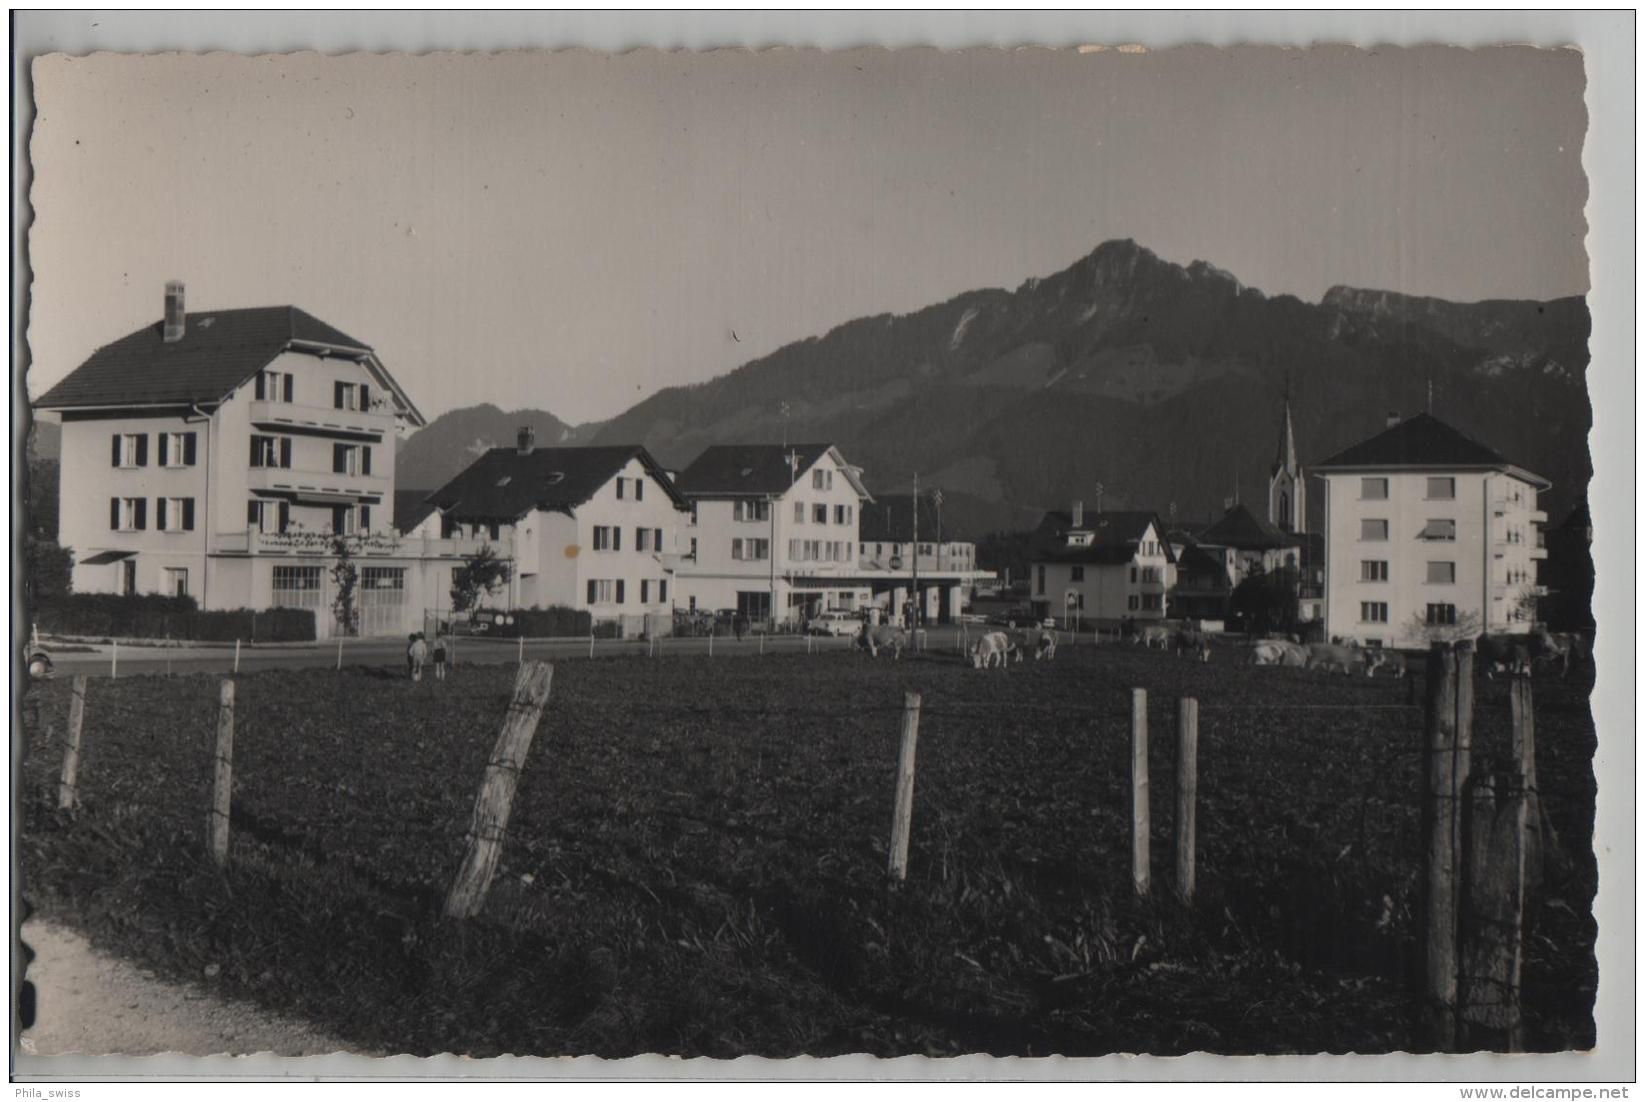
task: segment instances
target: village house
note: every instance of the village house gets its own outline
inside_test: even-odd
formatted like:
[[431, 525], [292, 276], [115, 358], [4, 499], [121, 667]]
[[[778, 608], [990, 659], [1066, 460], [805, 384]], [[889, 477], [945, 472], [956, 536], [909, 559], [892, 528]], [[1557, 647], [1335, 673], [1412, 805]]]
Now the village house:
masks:
[[1166, 615], [1166, 596], [1174, 583], [1176, 558], [1157, 515], [1150, 511], [1114, 511], [1087, 513], [1077, 500], [1069, 512], [1048, 511], [1037, 528], [1031, 564], [1031, 605], [1037, 618], [1053, 618], [1070, 625], [1112, 627], [1124, 620], [1163, 620]]
[[1432, 631], [1464, 633], [1530, 631], [1537, 595], [1536, 563], [1544, 557], [1542, 526], [1547, 519], [1536, 498], [1550, 483], [1427, 413], [1402, 420], [1391, 414], [1386, 429], [1312, 467], [1325, 483], [1326, 544], [1325, 627], [1328, 636], [1358, 639], [1367, 644], [1406, 645], [1423, 641]]
[[61, 422], [60, 541], [75, 552], [72, 585], [77, 592], [188, 594], [204, 609], [291, 607], [312, 609], [321, 638], [333, 632], [332, 539], [344, 535], [359, 555], [360, 631], [385, 634], [419, 626], [429, 560], [459, 557], [464, 548], [405, 544], [392, 528], [395, 445], [397, 434], [426, 422], [370, 346], [292, 306], [186, 312], [181, 282], [166, 284], [163, 318], [101, 348], [33, 404], [37, 414]]
[[751, 622], [800, 622], [825, 610], [855, 611], [872, 603], [872, 589], [856, 575], [860, 509], [874, 500], [862, 483], [861, 471], [847, 462], [833, 444], [711, 445], [677, 476], [675, 488], [690, 503], [691, 517], [682, 534], [680, 577], [682, 601], [690, 610], [733, 610]]
[[919, 507], [919, 537], [917, 548], [914, 541], [913, 506], [908, 496], [889, 497], [863, 507], [858, 555], [865, 569], [900, 569], [916, 567], [922, 575], [933, 576], [940, 572], [968, 572], [977, 570], [975, 542], [945, 536], [942, 526], [940, 503], [931, 496], [922, 495]]
[[513, 564], [507, 590], [492, 599], [510, 608], [568, 607], [588, 611], [596, 622], [620, 622], [624, 635], [668, 633], [677, 596], [673, 577], [680, 526], [691, 508], [647, 450], [639, 445], [537, 448], [531, 428], [520, 428], [516, 447], [490, 449], [455, 478], [425, 499], [436, 514], [412, 520], [418, 526], [439, 525], [440, 538], [479, 541]]

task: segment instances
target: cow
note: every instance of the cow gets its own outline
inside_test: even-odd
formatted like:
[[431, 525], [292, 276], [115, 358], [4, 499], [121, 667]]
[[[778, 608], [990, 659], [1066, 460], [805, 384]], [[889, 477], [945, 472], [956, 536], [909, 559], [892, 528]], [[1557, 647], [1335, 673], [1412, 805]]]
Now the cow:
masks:
[[1253, 664], [1296, 667], [1303, 667], [1307, 665], [1308, 655], [1302, 646], [1285, 640], [1263, 640], [1254, 644], [1252, 652]]
[[1554, 633], [1550, 636], [1557, 656], [1562, 659], [1562, 676], [1567, 676], [1573, 664], [1587, 661], [1592, 658], [1587, 638], [1583, 634], [1572, 632]]
[[1210, 645], [1207, 637], [1198, 627], [1184, 627], [1175, 634], [1173, 642], [1176, 654], [1180, 657], [1185, 656], [1197, 659], [1202, 662], [1208, 662], [1210, 655]]
[[1365, 652], [1369, 675], [1380, 669], [1387, 669], [1395, 678], [1404, 678], [1410, 670], [1409, 658], [1402, 652], [1388, 648], [1370, 648]]
[[971, 654], [973, 668], [983, 669], [997, 663], [1003, 672], [1007, 662], [1007, 657], [1012, 651], [1018, 649], [1006, 632], [994, 631], [983, 634], [972, 647]]
[[1307, 644], [1302, 647], [1307, 656], [1306, 668], [1340, 669], [1343, 674], [1352, 674], [1356, 668], [1363, 667], [1367, 677], [1371, 675], [1373, 667], [1367, 656], [1367, 652], [1356, 641], [1345, 644], [1315, 643]]
[[895, 661], [900, 659], [901, 651], [908, 646], [908, 634], [903, 628], [892, 625], [871, 626], [865, 622], [858, 636], [858, 646], [869, 651], [872, 657], [877, 658], [880, 648], [891, 647]]
[[1146, 648], [1152, 648], [1157, 644], [1162, 651], [1170, 646], [1171, 631], [1166, 625], [1155, 623], [1138, 627], [1133, 638], [1134, 645], [1139, 643]]
[[1540, 629], [1527, 634], [1484, 634], [1475, 639], [1476, 651], [1489, 679], [1500, 671], [1530, 675], [1534, 661], [1562, 657], [1565, 653], [1548, 632]]

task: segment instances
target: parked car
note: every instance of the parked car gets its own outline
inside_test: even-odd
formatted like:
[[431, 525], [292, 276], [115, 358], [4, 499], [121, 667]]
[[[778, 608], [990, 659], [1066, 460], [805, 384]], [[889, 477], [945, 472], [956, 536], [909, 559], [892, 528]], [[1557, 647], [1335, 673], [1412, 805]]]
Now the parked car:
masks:
[[861, 617], [852, 612], [837, 610], [827, 610], [819, 613], [805, 622], [805, 629], [808, 634], [837, 636], [857, 634], [862, 624]]
[[38, 679], [49, 677], [53, 674], [54, 665], [49, 653], [42, 647], [31, 644], [28, 648], [26, 654], [26, 666], [28, 674], [31, 678]]

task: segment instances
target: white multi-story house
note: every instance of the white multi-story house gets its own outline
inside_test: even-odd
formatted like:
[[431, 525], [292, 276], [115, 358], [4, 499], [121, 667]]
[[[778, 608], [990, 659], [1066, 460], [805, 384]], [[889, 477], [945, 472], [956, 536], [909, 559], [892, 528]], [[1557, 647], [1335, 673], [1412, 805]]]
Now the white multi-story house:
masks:
[[1546, 556], [1541, 529], [1547, 518], [1536, 498], [1550, 483], [1428, 414], [1401, 420], [1392, 415], [1385, 431], [1342, 451], [1311, 469], [1326, 482], [1326, 565], [1325, 630], [1329, 636], [1358, 639], [1369, 644], [1412, 645], [1437, 633], [1526, 632], [1532, 627], [1537, 584], [1536, 563]]
[[1117, 511], [1086, 513], [1078, 500], [1069, 512], [1048, 511], [1037, 530], [1031, 565], [1031, 603], [1036, 617], [1054, 617], [1060, 622], [1112, 627], [1124, 620], [1158, 620], [1166, 617], [1166, 596], [1172, 587], [1176, 559], [1157, 515], [1150, 511]]
[[333, 631], [329, 536], [351, 535], [361, 555], [362, 631], [388, 633], [420, 625], [424, 560], [463, 551], [451, 546], [404, 548], [391, 527], [396, 434], [426, 421], [370, 346], [291, 306], [185, 313], [182, 283], [167, 284], [163, 318], [101, 348], [33, 404], [37, 413], [61, 422], [60, 541], [74, 551], [73, 588], [81, 592], [187, 594], [204, 609], [294, 607], [314, 609], [320, 636]]
[[685, 605], [694, 610], [734, 610], [751, 621], [794, 622], [828, 609], [857, 610], [873, 601], [873, 586], [861, 576], [858, 560], [860, 511], [874, 500], [861, 481], [861, 473], [831, 444], [723, 445], [709, 447], [678, 475], [675, 486], [691, 505], [692, 519], [682, 533], [680, 579]]
[[864, 564], [900, 568], [916, 566], [922, 575], [929, 576], [945, 572], [968, 572], [977, 570], [975, 542], [953, 538], [952, 528], [945, 535], [939, 506], [929, 496], [921, 495], [917, 546], [914, 538], [913, 507], [909, 498], [901, 495], [887, 497], [863, 509], [858, 554]]
[[508, 591], [496, 599], [513, 608], [569, 607], [588, 611], [596, 622], [622, 622], [625, 631], [667, 632], [677, 598], [673, 576], [679, 530], [691, 508], [647, 450], [639, 445], [537, 448], [531, 428], [521, 428], [515, 448], [493, 448], [426, 500], [437, 509], [441, 537], [489, 542], [513, 566]]

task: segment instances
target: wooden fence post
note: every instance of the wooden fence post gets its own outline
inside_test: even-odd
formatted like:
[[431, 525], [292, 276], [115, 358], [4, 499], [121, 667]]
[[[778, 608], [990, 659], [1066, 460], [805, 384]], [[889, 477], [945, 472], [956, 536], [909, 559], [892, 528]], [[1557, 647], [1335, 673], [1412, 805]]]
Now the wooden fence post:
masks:
[[118, 653], [118, 639], [112, 640], [111, 667], [111, 680], [117, 679]]
[[216, 864], [221, 868], [227, 868], [228, 861], [234, 731], [235, 683], [230, 678], [220, 681], [219, 714], [215, 747], [213, 801], [208, 828], [209, 849]]
[[1464, 921], [1460, 924], [1458, 1016], [1466, 1031], [1462, 1039], [1467, 1047], [1504, 1047], [1513, 1052], [1521, 1048], [1519, 992], [1523, 946], [1523, 919], [1527, 825], [1527, 794], [1516, 775], [1499, 788], [1488, 774], [1470, 782], [1466, 804]]
[[1521, 783], [1527, 793], [1528, 804], [1527, 811], [1530, 832], [1526, 840], [1526, 862], [1528, 879], [1533, 883], [1540, 882], [1549, 846], [1557, 846], [1557, 836], [1548, 820], [1540, 797], [1536, 766], [1533, 696], [1530, 677], [1516, 676], [1510, 687], [1510, 707], [1512, 723], [1512, 752]]
[[1147, 695], [1146, 689], [1134, 688], [1132, 692], [1131, 726], [1132, 748], [1132, 794], [1133, 880], [1136, 893], [1140, 898], [1150, 895], [1150, 865]]
[[75, 674], [72, 683], [67, 735], [61, 771], [58, 807], [63, 810], [70, 810], [78, 805], [77, 775], [81, 751], [87, 680], [86, 674]]
[[1198, 708], [1196, 698], [1182, 698], [1179, 702], [1176, 781], [1175, 834], [1176, 868], [1176, 890], [1179, 900], [1185, 905], [1191, 904], [1195, 885], [1197, 774]]
[[235, 647], [233, 667], [233, 673], [237, 676], [240, 662], [240, 653], [241, 643], [238, 637], [235, 642]]
[[478, 914], [483, 905], [498, 862], [520, 774], [549, 696], [553, 673], [553, 664], [537, 661], [520, 666], [507, 714], [477, 797], [468, 832], [466, 854], [448, 894], [444, 910], [448, 917], [467, 918]]
[[[1471, 650], [1462, 662], [1463, 652], [1435, 642], [1427, 659], [1426, 754], [1422, 825], [1425, 848], [1424, 987], [1435, 1045], [1442, 1050], [1455, 1049], [1458, 976], [1457, 947], [1459, 888], [1458, 863], [1461, 856], [1461, 805], [1469, 767], [1468, 748], [1472, 711]], [[1464, 689], [1461, 675], [1466, 671], [1468, 683]]]
[[343, 648], [343, 637], [340, 633], [337, 638], [337, 647], [336, 670], [340, 671], [342, 666]]
[[909, 853], [919, 717], [922, 697], [920, 693], [908, 692], [905, 696], [896, 784], [894, 812], [888, 863], [889, 876], [898, 881], [905, 880]]

